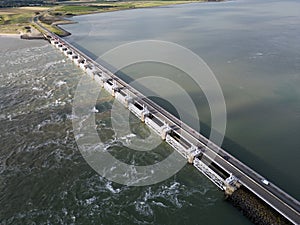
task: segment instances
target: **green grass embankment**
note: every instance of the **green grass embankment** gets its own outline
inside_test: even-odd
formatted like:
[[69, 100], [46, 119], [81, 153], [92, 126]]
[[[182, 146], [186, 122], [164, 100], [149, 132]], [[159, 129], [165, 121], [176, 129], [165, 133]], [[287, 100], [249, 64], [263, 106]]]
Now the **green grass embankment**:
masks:
[[57, 27], [57, 24], [64, 23], [69, 23], [71, 21], [64, 19], [71, 16], [95, 13], [108, 12], [113, 11], [130, 9], [137, 8], [141, 8], [162, 6], [195, 2], [202, 2], [207, 0], [168, 1], [169, 0], [160, 0], [156, 1], [137, 1], [115, 2], [103, 2], [97, 1], [86, 3], [80, 3], [80, 1], [71, 5], [62, 3], [60, 5], [45, 7], [30, 7], [10, 8], [0, 9], [0, 33], [17, 33], [24, 32], [24, 28], [31, 25], [31, 20], [36, 14], [41, 14], [40, 21], [43, 25], [53, 32], [59, 35], [65, 34], [65, 32]]
[[35, 16], [37, 12], [41, 12], [48, 9], [49, 8], [41, 7], [22, 7], [18, 8], [4, 8], [0, 9], [0, 33], [15, 33], [26, 32], [26, 27], [30, 26], [31, 24], [31, 19]]

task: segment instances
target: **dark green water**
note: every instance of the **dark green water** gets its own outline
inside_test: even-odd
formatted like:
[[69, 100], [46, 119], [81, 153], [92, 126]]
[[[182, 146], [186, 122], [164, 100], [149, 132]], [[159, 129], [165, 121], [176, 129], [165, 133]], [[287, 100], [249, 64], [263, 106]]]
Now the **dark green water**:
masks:
[[[113, 183], [100, 176], [89, 167], [78, 150], [73, 133], [72, 120], [72, 103], [78, 80], [85, 74], [46, 42], [32, 42], [6, 38], [1, 38], [1, 72], [0, 101], [1, 105], [0, 124], [1, 128], [0, 175], [0, 224], [143, 224], [227, 224], [234, 220], [241, 224], [250, 224], [236, 209], [223, 200], [223, 194], [209, 181], [190, 166], [184, 167], [178, 174], [163, 182], [155, 185], [143, 187], [128, 187]], [[113, 100], [107, 93], [98, 99], [97, 108], [102, 112], [96, 114], [97, 128], [102, 139], [116, 156], [125, 161], [130, 160], [127, 155], [122, 154], [123, 139], [115, 139], [110, 125], [109, 112]], [[137, 135], [143, 135], [146, 131], [144, 126], [139, 125], [133, 118], [132, 129]], [[158, 147], [155, 158], [173, 150], [164, 144]], [[214, 215], [218, 211], [218, 218]]]
[[[298, 38], [300, 34], [299, 23], [300, 19], [299, 2], [294, 0], [282, 1], [270, 0], [266, 1], [252, 0], [217, 3], [193, 4], [147, 9], [142, 9], [104, 14], [82, 16], [74, 18], [78, 24], [64, 26], [74, 34], [68, 40], [80, 46], [95, 58], [120, 45], [140, 40], [160, 40], [174, 42], [192, 50], [206, 61], [214, 73], [220, 84], [224, 94], [227, 108], [227, 122], [226, 137], [230, 139], [224, 143], [224, 148], [298, 199], [300, 195], [300, 181], [298, 177], [300, 152], [300, 88], [300, 43]], [[159, 64], [141, 63], [123, 68], [122, 72], [126, 74], [132, 79], [148, 76], [158, 75], [176, 81], [189, 92], [198, 107], [201, 123], [210, 124], [210, 112], [205, 97], [199, 88], [179, 71], [169, 66], [163, 66]], [[179, 95], [175, 89], [168, 94], [175, 97]]]
[[[100, 176], [89, 167], [77, 148], [72, 129], [72, 103], [76, 86], [83, 73], [55, 49], [45, 42], [31, 42], [5, 38], [0, 38], [0, 130], [0, 224], [180, 224], [210, 224], [214, 225], [241, 224], [251, 224], [237, 210], [223, 200], [223, 194], [214, 185], [191, 166], [185, 166], [179, 173], [162, 183], [145, 187], [128, 187], [113, 183]], [[230, 152], [296, 197], [300, 196], [298, 173], [299, 169], [300, 95], [299, 91], [300, 79], [299, 22], [299, 3], [295, 1], [263, 1], [238, 1], [218, 4], [193, 4], [160, 8], [146, 9], [76, 17], [79, 24], [67, 26], [74, 34], [70, 39], [97, 56], [120, 44], [141, 39], [160, 39], [176, 42], [191, 49], [204, 58], [217, 76], [225, 95], [228, 113], [228, 123], [226, 136], [234, 142], [227, 140], [225, 146]], [[105, 94], [98, 99], [97, 106], [101, 113], [96, 113], [97, 129], [112, 151], [122, 151], [122, 139], [116, 139], [110, 126], [109, 113], [113, 98]], [[144, 64], [126, 68], [123, 72], [135, 78], [149, 75], [149, 70], [153, 70], [153, 64]], [[155, 66], [155, 71], [169, 77], [177, 73], [173, 68]], [[210, 118], [206, 107], [199, 108], [202, 122], [209, 124]], [[132, 127], [137, 135], [143, 135], [146, 127], [136, 124]], [[162, 145], [158, 148], [165, 153], [172, 150], [166, 145]], [[195, 98], [202, 94], [199, 90], [194, 93]], [[186, 83], [186, 87], [192, 84]]]

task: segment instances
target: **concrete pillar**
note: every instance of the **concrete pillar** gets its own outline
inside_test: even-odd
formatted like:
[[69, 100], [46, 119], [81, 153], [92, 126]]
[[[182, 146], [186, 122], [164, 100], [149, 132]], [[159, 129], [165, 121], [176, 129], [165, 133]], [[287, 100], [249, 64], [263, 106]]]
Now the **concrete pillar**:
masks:
[[150, 113], [150, 112], [145, 105], [144, 107], [143, 105], [143, 109], [141, 117], [141, 121], [144, 122], [145, 122], [145, 117], [149, 115]]
[[132, 100], [132, 99], [128, 94], [125, 98], [125, 107], [128, 108], [130, 102], [131, 104]]
[[168, 133], [172, 130], [170, 126], [166, 123], [164, 121], [164, 124], [162, 128], [161, 136], [162, 140], [165, 140]]
[[102, 88], [104, 88], [104, 84], [107, 82], [108, 78], [102, 77], [101, 79], [102, 83], [101, 87], [102, 85]]
[[192, 144], [192, 145], [188, 150], [189, 154], [188, 155], [188, 161], [191, 165], [193, 162], [195, 157], [199, 155], [200, 152], [196, 146]]
[[193, 164], [194, 158], [194, 156], [192, 155], [188, 155], [188, 163]]
[[235, 188], [229, 185], [226, 185], [225, 188], [225, 195], [229, 196], [232, 195], [235, 190]]
[[115, 91], [117, 91], [119, 87], [118, 86], [116, 80], [113, 80], [112, 92], [112, 96], [115, 97]]

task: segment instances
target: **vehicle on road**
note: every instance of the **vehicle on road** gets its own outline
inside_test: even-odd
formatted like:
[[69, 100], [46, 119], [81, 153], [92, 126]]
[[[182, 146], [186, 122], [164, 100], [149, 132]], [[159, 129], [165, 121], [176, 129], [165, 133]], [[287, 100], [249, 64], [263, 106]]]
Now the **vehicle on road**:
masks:
[[260, 180], [262, 181], [262, 183], [266, 184], [264, 185], [269, 185], [269, 181], [265, 179]]

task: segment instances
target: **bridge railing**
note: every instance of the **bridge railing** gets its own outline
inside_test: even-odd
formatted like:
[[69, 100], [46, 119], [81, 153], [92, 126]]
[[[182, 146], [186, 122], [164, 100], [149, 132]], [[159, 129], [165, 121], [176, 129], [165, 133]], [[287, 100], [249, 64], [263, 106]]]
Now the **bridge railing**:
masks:
[[[43, 29], [48, 32], [48, 37], [54, 38], [58, 40], [66, 45], [70, 48], [77, 54], [83, 57], [92, 64], [99, 69], [103, 71], [112, 78], [125, 87], [132, 93], [130, 94], [136, 95], [139, 100], [144, 102], [146, 98], [148, 103], [151, 101], [151, 106], [156, 110], [160, 111], [163, 116], [168, 120], [172, 121], [191, 137], [193, 138], [196, 143], [200, 142], [206, 146], [210, 150], [222, 157], [226, 156], [229, 157], [230, 162], [233, 167], [242, 172], [246, 176], [251, 179], [259, 183], [264, 177], [259, 174], [255, 171], [246, 165], [241, 162], [233, 156], [217, 145], [202, 135], [186, 124], [184, 123], [161, 107], [157, 105], [150, 100], [148, 99], [142, 94], [136, 90], [127, 85], [124, 81], [109, 71], [104, 67], [79, 50], [67, 41], [52, 33], [36, 21], [34, 22]], [[292, 203], [294, 209], [299, 211], [300, 207], [299, 201], [295, 199], [291, 196], [278, 187], [271, 183], [270, 185], [275, 191], [270, 191], [267, 187], [263, 187], [268, 191], [276, 196], [280, 199], [283, 195], [287, 199], [289, 199], [289, 202]], [[222, 169], [227, 170], [220, 165], [219, 165]], [[255, 192], [254, 190], [251, 191]]]

